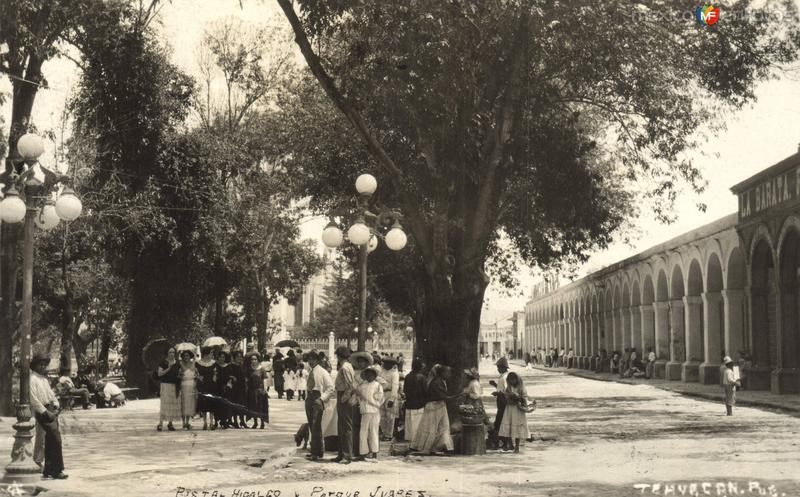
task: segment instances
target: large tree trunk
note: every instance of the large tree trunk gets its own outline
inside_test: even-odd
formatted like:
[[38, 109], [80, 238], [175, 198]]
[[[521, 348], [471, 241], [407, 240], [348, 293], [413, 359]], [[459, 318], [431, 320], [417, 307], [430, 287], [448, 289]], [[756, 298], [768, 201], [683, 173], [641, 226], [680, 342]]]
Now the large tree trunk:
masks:
[[439, 363], [452, 367], [456, 379], [465, 368], [478, 366], [478, 337], [480, 329], [480, 320], [485, 290], [488, 285], [488, 279], [479, 266], [472, 266], [449, 278], [445, 273], [440, 273], [429, 279], [422, 311], [416, 322], [416, 333], [418, 353], [428, 365]]
[[131, 316], [128, 326], [128, 337], [126, 379], [128, 385], [140, 388], [143, 395], [150, 394], [150, 386], [149, 375], [142, 360], [142, 350], [151, 337], [151, 331], [157, 316], [153, 316], [155, 308], [151, 286], [152, 282], [157, 280], [140, 265], [134, 277], [132, 296]]
[[13, 361], [12, 354], [14, 342], [14, 334], [16, 326], [16, 291], [19, 267], [18, 260], [18, 251], [20, 226], [3, 223], [0, 235], [2, 239], [2, 258], [0, 258], [0, 292], [2, 292], [2, 304], [0, 304], [0, 416], [14, 416], [12, 393], [13, 379]]
[[100, 375], [105, 377], [108, 373], [108, 361], [111, 339], [111, 328], [107, 326], [103, 330], [101, 338], [101, 346], [98, 358], [98, 366]]

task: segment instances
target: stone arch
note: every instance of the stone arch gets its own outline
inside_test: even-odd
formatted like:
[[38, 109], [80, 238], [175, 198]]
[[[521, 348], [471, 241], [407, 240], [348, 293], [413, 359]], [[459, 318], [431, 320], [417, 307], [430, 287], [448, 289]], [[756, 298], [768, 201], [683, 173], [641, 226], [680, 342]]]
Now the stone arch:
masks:
[[758, 366], [769, 368], [775, 363], [777, 352], [775, 347], [777, 335], [777, 326], [775, 308], [777, 301], [777, 296], [774, 290], [775, 284], [775, 264], [771, 242], [768, 236], [759, 236], [755, 241], [751, 251], [750, 275], [751, 291], [751, 326], [752, 334], [751, 341], [753, 349], [753, 362]]
[[645, 353], [650, 346], [655, 351], [655, 311], [652, 306], [655, 299], [655, 291], [651, 274], [644, 275], [642, 286], [642, 352]]
[[720, 292], [723, 288], [723, 276], [722, 265], [720, 261], [720, 258], [716, 252], [714, 252], [709, 255], [706, 268], [706, 285], [705, 283], [706, 292]]
[[670, 300], [677, 300], [682, 299], [685, 295], [685, 285], [683, 271], [679, 264], [675, 264], [673, 267], [670, 278]]
[[656, 301], [660, 302], [664, 302], [669, 300], [669, 285], [667, 275], [665, 270], [661, 269], [658, 273], [657, 277], [656, 296]]
[[[672, 379], [681, 378], [681, 373], [680, 364], [686, 360], [685, 312], [683, 298], [685, 295], [685, 282], [682, 268], [680, 264], [675, 264], [672, 269], [670, 280], [670, 305], [669, 320], [670, 364], [668, 364], [667, 378]], [[674, 365], [678, 364], [677, 369]]]
[[[704, 316], [704, 306], [701, 296], [704, 291], [703, 284], [703, 272], [698, 258], [691, 258], [686, 279], [687, 296], [684, 300], [686, 354], [688, 361], [700, 363], [705, 360], [705, 346], [706, 342]], [[695, 378], [694, 369], [685, 369], [691, 378]], [[683, 377], [688, 377], [686, 372]]]
[[[785, 368], [798, 368], [798, 353], [800, 353], [800, 313], [798, 307], [798, 297], [800, 290], [800, 220], [793, 216], [784, 223], [784, 228], [779, 239], [778, 251], [779, 273], [777, 277], [780, 289], [781, 318], [781, 345], [783, 350], [780, 367]], [[790, 390], [797, 390], [797, 385], [792, 385]]]

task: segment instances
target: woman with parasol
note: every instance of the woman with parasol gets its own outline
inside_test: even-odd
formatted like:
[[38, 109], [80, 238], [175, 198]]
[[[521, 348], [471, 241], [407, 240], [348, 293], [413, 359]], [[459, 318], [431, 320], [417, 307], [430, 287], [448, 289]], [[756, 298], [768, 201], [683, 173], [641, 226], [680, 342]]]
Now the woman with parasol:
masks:
[[176, 348], [170, 347], [167, 352], [164, 360], [157, 366], [156, 373], [156, 378], [160, 383], [160, 418], [156, 430], [162, 432], [164, 420], [168, 422], [167, 427], [168, 431], [175, 431], [173, 421], [181, 417], [181, 411], [177, 387], [179, 372], [179, 368], [176, 357]]
[[184, 430], [191, 430], [190, 420], [196, 414], [197, 400], [197, 374], [194, 362], [195, 352], [194, 354], [195, 345], [187, 343], [177, 345], [176, 350], [179, 354], [180, 362], [179, 384], [180, 394], [181, 415], [183, 420], [183, 426]]

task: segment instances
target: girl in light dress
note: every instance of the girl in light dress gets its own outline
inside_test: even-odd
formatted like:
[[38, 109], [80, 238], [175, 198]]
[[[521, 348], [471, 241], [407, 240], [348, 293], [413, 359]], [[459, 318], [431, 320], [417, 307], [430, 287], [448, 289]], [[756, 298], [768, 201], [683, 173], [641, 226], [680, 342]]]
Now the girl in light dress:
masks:
[[296, 374], [293, 368], [287, 368], [283, 374], [284, 385], [283, 385], [286, 395], [286, 399], [289, 401], [293, 400], [294, 394], [295, 389], [296, 391]]
[[197, 398], [197, 375], [194, 362], [194, 354], [188, 350], [183, 350], [180, 354], [180, 384], [179, 382], [180, 394], [181, 414], [183, 421], [183, 427], [186, 431], [191, 429], [190, 419], [196, 414]]
[[514, 452], [519, 453], [520, 440], [530, 438], [526, 415], [532, 409], [533, 405], [528, 401], [526, 389], [520, 376], [515, 373], [511, 372], [506, 379], [507, 385], [505, 393], [508, 402], [499, 430], [499, 436], [509, 438], [514, 440]]
[[295, 388], [297, 395], [298, 401], [305, 401], [306, 397], [306, 392], [308, 377], [308, 371], [306, 370], [303, 362], [298, 362], [298, 365], [295, 380]]

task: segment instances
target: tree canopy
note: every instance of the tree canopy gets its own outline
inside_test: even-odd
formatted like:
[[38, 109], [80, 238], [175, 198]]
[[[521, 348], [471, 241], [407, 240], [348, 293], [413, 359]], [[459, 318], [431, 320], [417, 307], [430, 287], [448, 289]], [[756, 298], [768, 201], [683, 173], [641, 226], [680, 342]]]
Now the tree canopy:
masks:
[[[430, 360], [464, 357], [471, 364], [475, 359], [481, 306], [487, 282], [486, 263], [506, 256], [498, 238], [503, 234], [526, 263], [544, 268], [584, 261], [589, 250], [605, 247], [625, 220], [637, 215], [641, 199], [661, 218], [669, 220], [676, 191], [685, 186], [701, 191], [704, 183], [690, 157], [707, 134], [723, 123], [725, 114], [752, 100], [754, 84], [773, 75], [778, 65], [796, 59], [798, 28], [766, 15], [733, 15], [708, 28], [683, 15], [665, 22], [660, 14], [675, 7], [667, 2], [542, 2], [531, 0], [424, 0], [411, 2], [279, 0], [317, 87], [300, 83], [294, 107], [286, 113], [287, 162], [297, 168], [315, 207], [322, 212], [346, 200], [341, 194], [359, 172], [374, 172], [379, 179], [378, 200], [401, 208], [404, 225], [413, 236], [408, 301], [412, 303], [419, 342]], [[763, 8], [795, 12], [792, 2], [776, 1]], [[743, 1], [731, 8], [757, 14], [753, 2]], [[302, 140], [314, 135], [313, 144]]]

